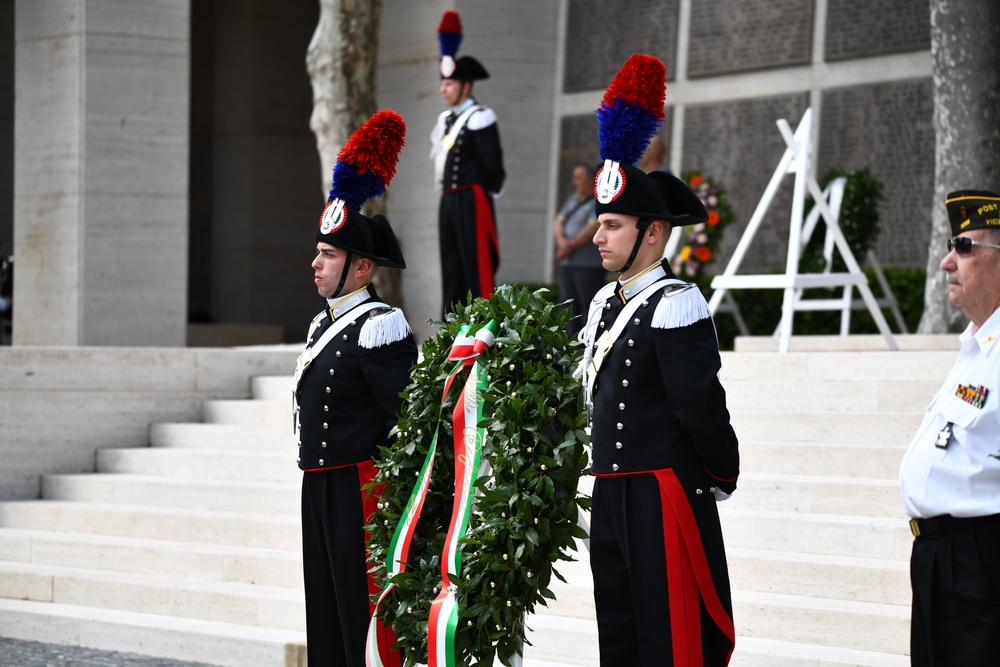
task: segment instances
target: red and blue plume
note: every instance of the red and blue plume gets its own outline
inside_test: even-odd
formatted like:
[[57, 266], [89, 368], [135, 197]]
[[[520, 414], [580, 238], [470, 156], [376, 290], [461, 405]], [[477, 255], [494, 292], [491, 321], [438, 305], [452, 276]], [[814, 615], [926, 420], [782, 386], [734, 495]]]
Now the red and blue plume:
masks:
[[459, 15], [456, 11], [448, 10], [443, 15], [438, 30], [438, 38], [440, 45], [440, 55], [454, 57], [457, 53], [459, 47], [463, 37], [462, 28]]
[[329, 195], [330, 199], [340, 198], [351, 208], [359, 211], [367, 200], [384, 194], [386, 188], [396, 172], [396, 166], [401, 148], [404, 144], [406, 127], [404, 120], [397, 112], [390, 110], [379, 110], [353, 133], [341, 150], [333, 170], [332, 188]]
[[598, 132], [601, 159], [614, 161], [623, 164], [635, 165], [641, 157], [651, 138], [658, 130], [664, 119], [665, 85], [666, 71], [663, 62], [651, 55], [633, 54], [626, 62], [612, 80], [596, 113], [599, 127]]

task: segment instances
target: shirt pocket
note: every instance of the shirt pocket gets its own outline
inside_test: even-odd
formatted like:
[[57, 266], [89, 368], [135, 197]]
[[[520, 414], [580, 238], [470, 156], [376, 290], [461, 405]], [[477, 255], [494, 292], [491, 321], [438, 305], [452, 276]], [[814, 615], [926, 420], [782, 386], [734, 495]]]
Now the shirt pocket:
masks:
[[996, 401], [990, 401], [980, 409], [956, 396], [952, 395], [939, 398], [937, 402], [937, 407], [942, 416], [949, 422], [965, 431], [973, 428], [976, 423], [994, 412], [993, 405]]

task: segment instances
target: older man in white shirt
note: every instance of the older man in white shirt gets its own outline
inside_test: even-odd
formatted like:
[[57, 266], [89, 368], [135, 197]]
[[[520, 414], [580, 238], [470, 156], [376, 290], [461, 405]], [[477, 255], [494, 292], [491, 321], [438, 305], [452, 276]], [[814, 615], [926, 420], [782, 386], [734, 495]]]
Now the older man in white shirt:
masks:
[[902, 499], [914, 536], [910, 567], [913, 598], [911, 625], [911, 664], [915, 667], [997, 664], [1000, 654], [1000, 409], [1000, 218], [1000, 194], [968, 190], [950, 193], [945, 201], [953, 236], [940, 266], [949, 276], [949, 301], [961, 309], [971, 322], [961, 336], [961, 351], [944, 383], [927, 408], [926, 415], [903, 460], [900, 473]]

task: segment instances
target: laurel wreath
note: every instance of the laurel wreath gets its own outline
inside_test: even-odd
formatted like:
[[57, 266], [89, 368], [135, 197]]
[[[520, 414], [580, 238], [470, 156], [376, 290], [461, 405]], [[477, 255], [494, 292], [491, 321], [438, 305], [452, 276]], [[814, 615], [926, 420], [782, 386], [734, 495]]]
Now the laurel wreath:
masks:
[[392, 623], [405, 666], [427, 662], [427, 628], [430, 606], [441, 587], [441, 553], [451, 517], [454, 489], [454, 465], [452, 449], [439, 444], [452, 441], [450, 417], [460, 386], [458, 379], [442, 402], [442, 391], [451, 366], [445, 359], [462, 324], [481, 325], [493, 318], [501, 324], [495, 345], [479, 360], [488, 367], [488, 388], [483, 398], [487, 443], [484, 457], [493, 469], [476, 482], [476, 503], [467, 535], [461, 540], [462, 564], [457, 592], [460, 614], [455, 641], [456, 664], [491, 665], [497, 657], [506, 666], [514, 655], [523, 652], [526, 615], [555, 595], [548, 589], [558, 561], [574, 560], [575, 540], [587, 536], [577, 523], [579, 509], [589, 509], [590, 499], [577, 493], [577, 481], [587, 465], [585, 422], [578, 381], [572, 377], [582, 349], [564, 332], [570, 309], [547, 299], [546, 289], [534, 291], [505, 284], [489, 300], [477, 299], [449, 314], [438, 334], [422, 345], [422, 361], [414, 368], [392, 444], [380, 450], [376, 483], [383, 484], [379, 509], [368, 528], [371, 536], [369, 561], [384, 584], [387, 551], [439, 423], [441, 431], [430, 487], [410, 546], [407, 568], [393, 577], [395, 586], [383, 604], [383, 616]]

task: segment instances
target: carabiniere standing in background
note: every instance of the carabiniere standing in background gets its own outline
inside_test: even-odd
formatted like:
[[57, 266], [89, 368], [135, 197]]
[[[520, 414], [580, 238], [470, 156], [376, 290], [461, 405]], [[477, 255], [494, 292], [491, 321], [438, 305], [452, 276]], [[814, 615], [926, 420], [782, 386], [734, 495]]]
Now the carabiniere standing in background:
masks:
[[440, 72], [440, 94], [450, 109], [440, 114], [431, 134], [431, 156], [434, 160], [435, 182], [441, 191], [439, 210], [439, 243], [442, 274], [442, 311], [446, 313], [456, 304], [466, 302], [467, 296], [489, 298], [495, 288], [495, 275], [500, 263], [499, 243], [494, 201], [502, 189], [505, 177], [501, 144], [496, 115], [492, 109], [476, 102], [472, 95], [474, 81], [489, 79], [489, 73], [478, 60], [470, 56], [454, 57], [462, 40], [462, 30], [459, 15], [452, 10], [443, 14], [438, 34], [441, 49]]

